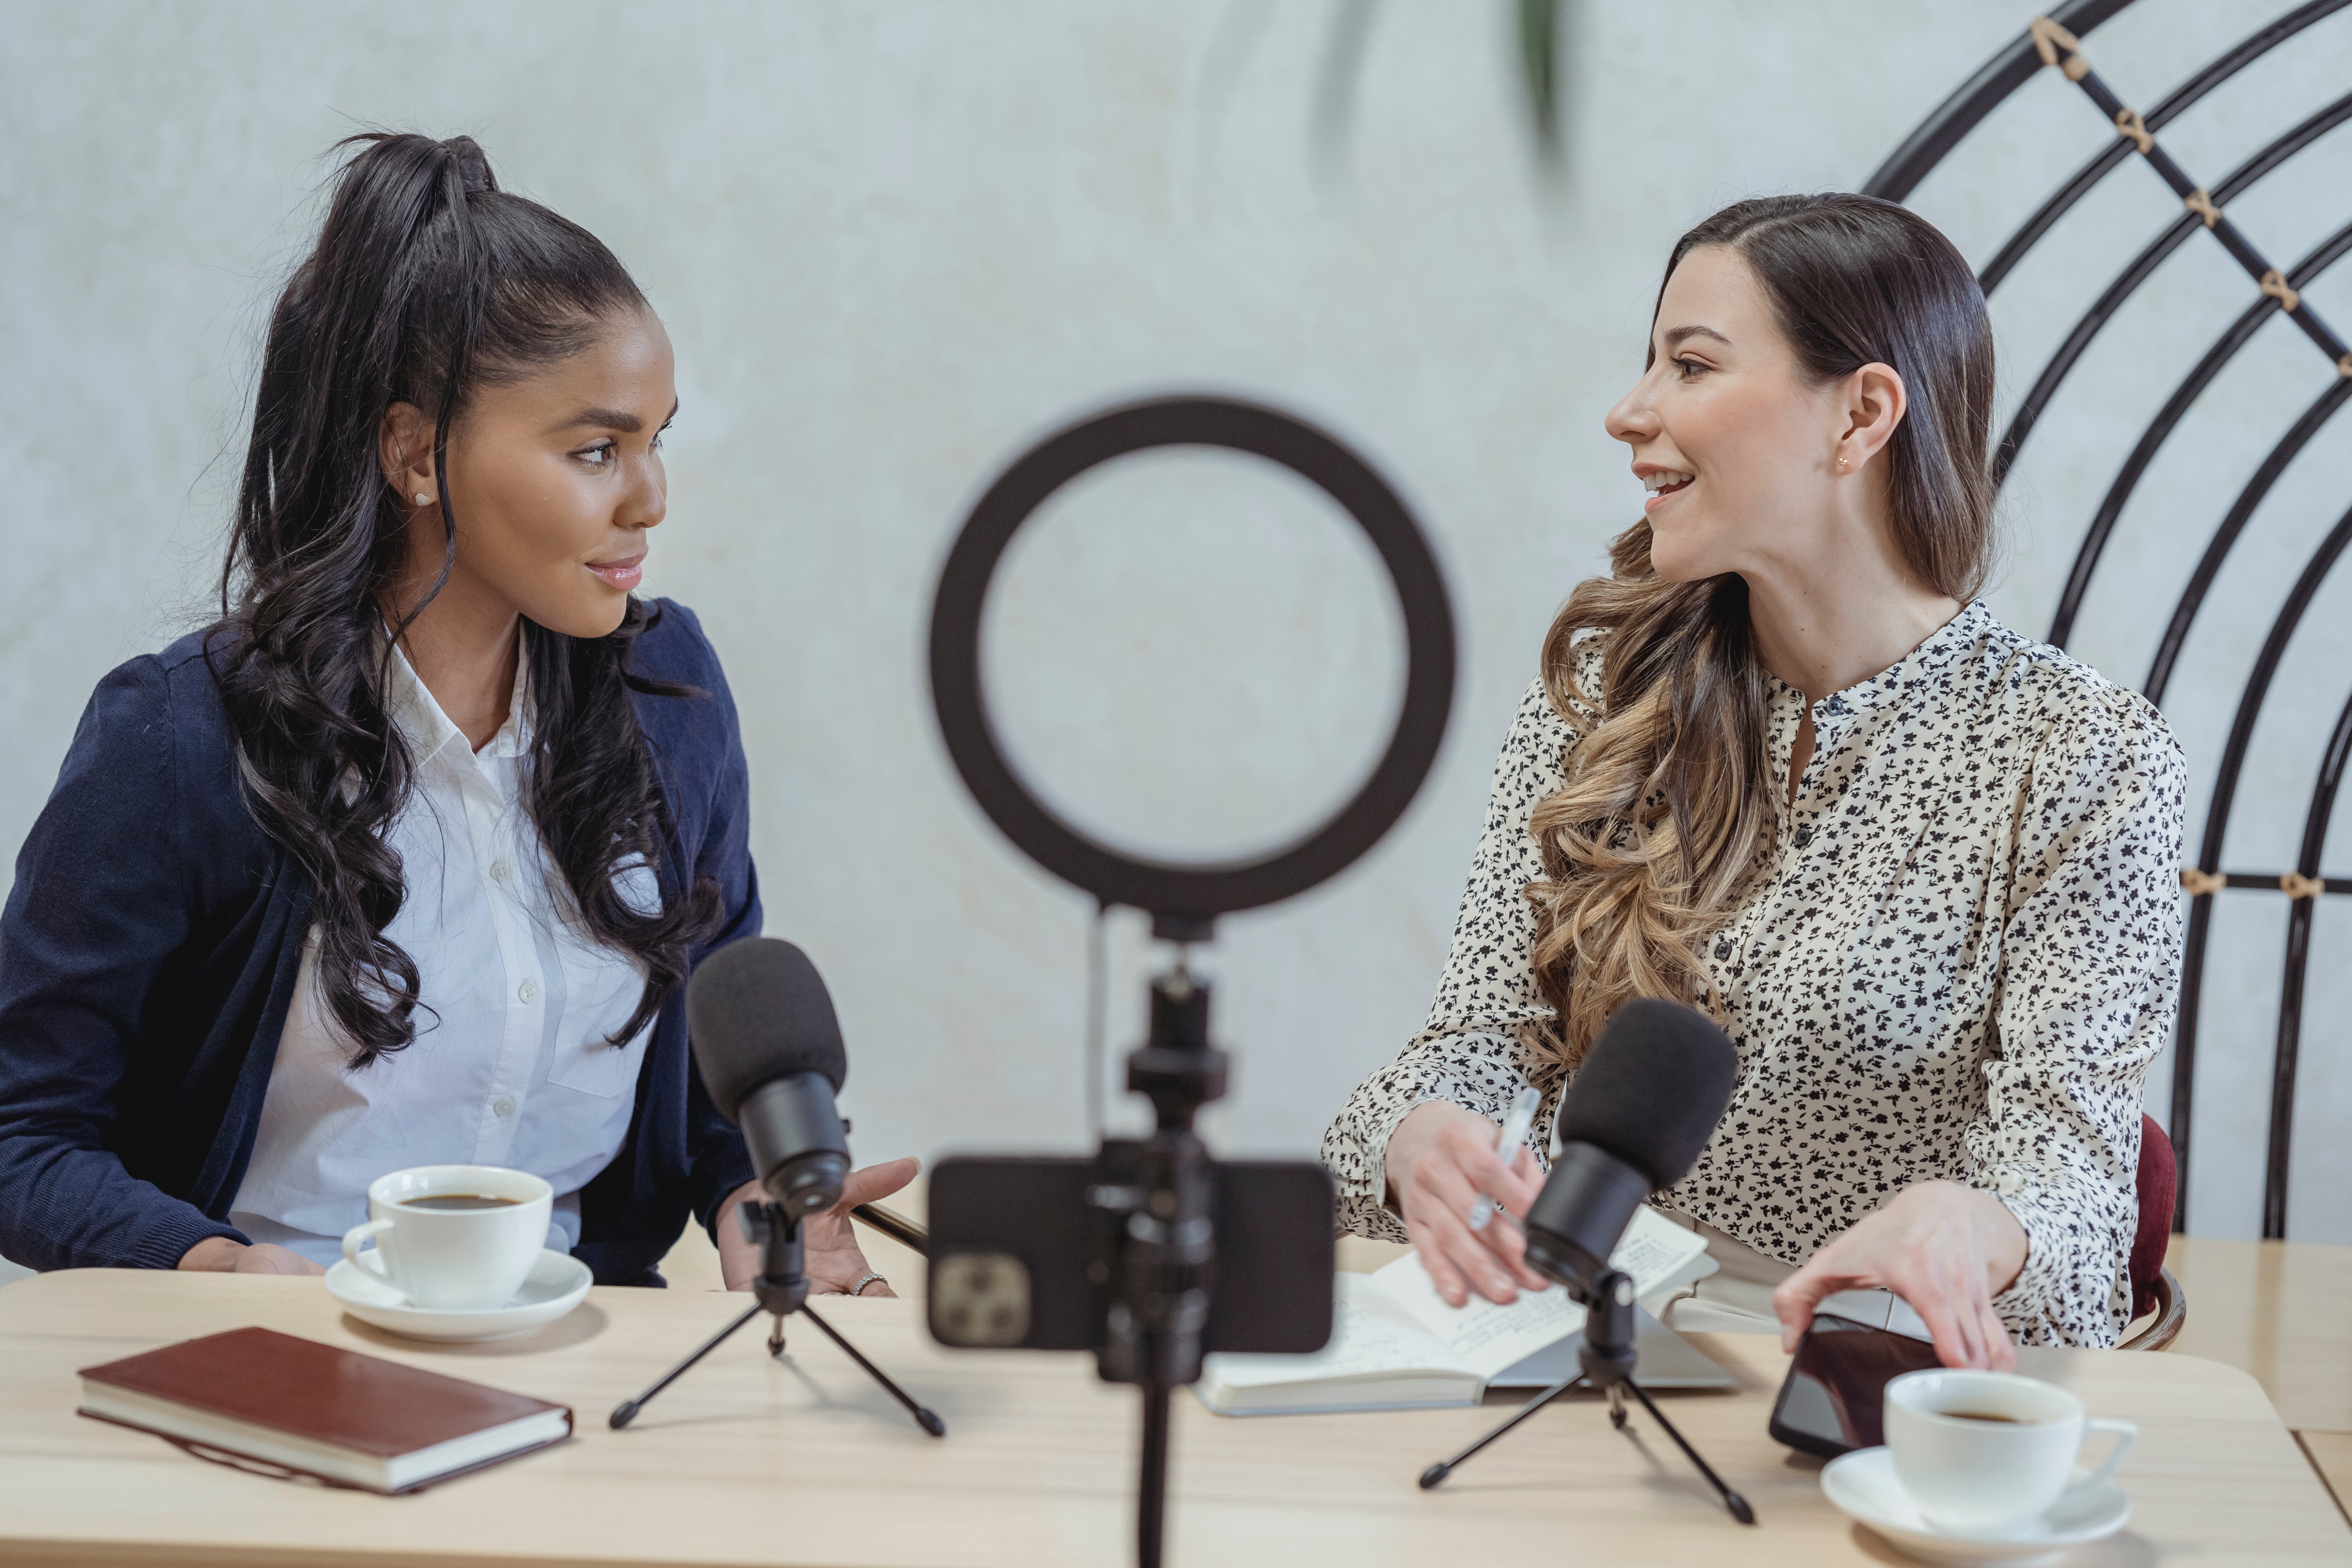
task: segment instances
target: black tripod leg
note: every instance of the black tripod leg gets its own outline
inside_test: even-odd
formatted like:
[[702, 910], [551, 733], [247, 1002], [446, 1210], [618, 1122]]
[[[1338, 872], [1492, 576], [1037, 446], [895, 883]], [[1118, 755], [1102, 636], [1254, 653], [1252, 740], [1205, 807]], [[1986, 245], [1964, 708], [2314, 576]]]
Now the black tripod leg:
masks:
[[759, 1304], [754, 1303], [665, 1374], [638, 1396], [615, 1407], [609, 1416], [609, 1426], [614, 1429], [625, 1427], [646, 1403], [762, 1310]]
[[1583, 1380], [1583, 1373], [1580, 1373], [1540, 1393], [1503, 1423], [1447, 1460], [1433, 1464], [1421, 1474], [1418, 1484], [1422, 1489], [1432, 1489], [1443, 1483], [1455, 1468], [1507, 1433], [1544, 1406]]
[[1144, 1401], [1141, 1468], [1138, 1510], [1138, 1561], [1140, 1568], [1161, 1568], [1163, 1545], [1171, 1393], [1167, 1389], [1148, 1386], [1143, 1390]]
[[1716, 1473], [1663, 1414], [1638, 1384], [1628, 1380], [1623, 1386], [1628, 1387], [1648, 1413], [1675, 1443], [1717, 1492], [1727, 1510], [1738, 1522], [1751, 1525], [1755, 1523], [1754, 1510], [1743, 1497], [1729, 1488]]
[[922, 1429], [935, 1437], [945, 1436], [944, 1422], [935, 1413], [920, 1405], [836, 1331], [804, 1304], [799, 1310], [877, 1383], [905, 1407]]

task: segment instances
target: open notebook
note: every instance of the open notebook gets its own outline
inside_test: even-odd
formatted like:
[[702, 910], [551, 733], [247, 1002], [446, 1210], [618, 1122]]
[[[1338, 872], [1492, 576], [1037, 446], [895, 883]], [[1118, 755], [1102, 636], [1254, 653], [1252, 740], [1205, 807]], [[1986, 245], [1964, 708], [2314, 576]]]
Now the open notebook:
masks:
[[[1454, 1406], [1476, 1404], [1489, 1385], [1523, 1362], [1581, 1331], [1585, 1312], [1557, 1285], [1503, 1307], [1475, 1296], [1459, 1310], [1444, 1303], [1415, 1254], [1370, 1273], [1337, 1275], [1333, 1335], [1324, 1350], [1306, 1355], [1212, 1354], [1194, 1390], [1204, 1405], [1221, 1415], [1243, 1415]], [[1640, 1296], [1679, 1288], [1716, 1270], [1701, 1237], [1645, 1208], [1639, 1209], [1611, 1261], [1633, 1278]]]

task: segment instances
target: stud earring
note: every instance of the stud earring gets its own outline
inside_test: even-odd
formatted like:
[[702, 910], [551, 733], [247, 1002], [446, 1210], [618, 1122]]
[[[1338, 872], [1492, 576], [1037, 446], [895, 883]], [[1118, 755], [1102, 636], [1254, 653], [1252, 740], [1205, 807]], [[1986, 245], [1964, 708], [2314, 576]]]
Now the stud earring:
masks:
[[430, 492], [421, 490], [415, 492], [414, 499], [418, 507], [431, 506], [434, 498]]
[[[1842, 469], [1848, 468], [1848, 459], [1842, 458], [1838, 460], [1837, 466]], [[420, 495], [419, 500], [421, 505], [425, 498]]]

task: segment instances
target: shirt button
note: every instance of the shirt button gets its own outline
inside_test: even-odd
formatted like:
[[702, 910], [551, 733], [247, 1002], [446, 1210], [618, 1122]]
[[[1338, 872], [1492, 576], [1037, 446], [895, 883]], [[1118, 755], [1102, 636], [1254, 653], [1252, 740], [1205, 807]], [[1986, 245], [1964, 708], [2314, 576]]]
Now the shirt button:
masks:
[[1812, 836], [1812, 828], [1809, 826], [1798, 828], [1793, 837], [1793, 843], [1801, 848], [1809, 845]]
[[516, 1109], [515, 1101], [509, 1097], [501, 1096], [493, 1101], [491, 1108], [496, 1115], [500, 1118], [509, 1118], [514, 1115]]
[[1732, 946], [1727, 938], [1719, 938], [1715, 946], [1715, 956], [1719, 961], [1727, 961], [1731, 957]]
[[524, 1004], [535, 1003], [540, 994], [540, 988], [534, 981], [525, 979], [518, 987], [518, 995]]
[[494, 881], [503, 883], [509, 878], [510, 868], [508, 862], [502, 859], [494, 862], [489, 868], [489, 875]]

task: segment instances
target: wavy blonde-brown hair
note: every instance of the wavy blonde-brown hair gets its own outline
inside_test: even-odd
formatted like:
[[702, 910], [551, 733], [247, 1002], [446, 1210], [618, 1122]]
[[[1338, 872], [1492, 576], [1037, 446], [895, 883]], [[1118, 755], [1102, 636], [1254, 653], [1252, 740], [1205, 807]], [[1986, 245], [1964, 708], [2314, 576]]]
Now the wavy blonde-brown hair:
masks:
[[[1580, 736], [1564, 759], [1565, 786], [1536, 804], [1530, 823], [1546, 876], [1524, 889], [1537, 917], [1531, 959], [1538, 988], [1557, 1016], [1538, 1046], [1573, 1065], [1617, 1008], [1635, 997], [1663, 997], [1714, 1009], [1698, 945], [1728, 920], [1748, 871], [1771, 850], [1779, 817], [1770, 796], [1766, 675], [1752, 649], [1746, 581], [1735, 574], [1680, 583], [1656, 576], [1646, 520], [1612, 542], [1611, 576], [1580, 584], [1554, 621], [1542, 648], [1541, 677], [1551, 706]], [[1908, 406], [1886, 448], [1892, 540], [1920, 584], [1965, 603], [1979, 590], [1990, 557], [1994, 491], [1988, 463], [1994, 364], [1984, 298], [1964, 259], [1934, 226], [1895, 203], [1845, 194], [1750, 199], [1724, 209], [1683, 236], [1664, 276], [1701, 245], [1729, 246], [1751, 266], [1810, 384], [1840, 380], [1871, 362], [1890, 364], [1903, 379]], [[1601, 655], [1599, 689], [1584, 690], [1576, 667], [1596, 646]]]

